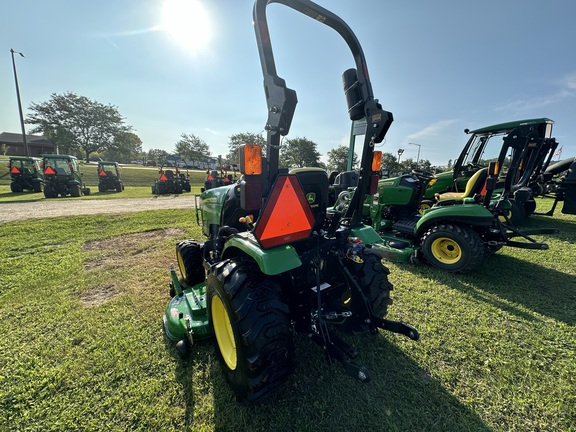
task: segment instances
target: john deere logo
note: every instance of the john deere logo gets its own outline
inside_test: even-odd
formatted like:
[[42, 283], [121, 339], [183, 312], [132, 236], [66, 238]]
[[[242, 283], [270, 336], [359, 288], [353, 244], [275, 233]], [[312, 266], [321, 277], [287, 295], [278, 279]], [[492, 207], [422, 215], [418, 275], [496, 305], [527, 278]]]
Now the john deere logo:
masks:
[[306, 196], [306, 198], [309, 204], [313, 204], [315, 202], [316, 198], [316, 194], [313, 192], [309, 192]]

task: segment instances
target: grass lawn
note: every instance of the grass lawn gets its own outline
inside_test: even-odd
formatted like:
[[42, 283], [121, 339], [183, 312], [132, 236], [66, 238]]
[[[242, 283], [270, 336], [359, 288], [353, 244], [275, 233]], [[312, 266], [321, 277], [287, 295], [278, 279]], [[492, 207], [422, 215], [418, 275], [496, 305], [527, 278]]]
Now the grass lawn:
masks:
[[[190, 360], [181, 361], [162, 330], [162, 316], [168, 300], [169, 265], [173, 262], [176, 241], [202, 237], [191, 213], [180, 210], [159, 210], [111, 217], [101, 216], [68, 217], [0, 224], [0, 398], [0, 430], [219, 431], [576, 431], [576, 216], [564, 216], [557, 210], [555, 218], [532, 216], [526, 227], [553, 226], [562, 231], [547, 240], [551, 250], [539, 251], [505, 248], [486, 259], [484, 267], [472, 275], [451, 275], [429, 267], [389, 264], [390, 278], [395, 287], [389, 317], [410, 323], [420, 330], [421, 338], [417, 343], [388, 332], [347, 338], [361, 352], [356, 362], [367, 366], [373, 380], [362, 384], [345, 375], [341, 367], [327, 364], [320, 349], [302, 336], [296, 335], [297, 369], [281, 391], [264, 404], [249, 408], [238, 405], [222, 377], [210, 340], [195, 344]], [[538, 200], [539, 210], [548, 209], [552, 201]]]

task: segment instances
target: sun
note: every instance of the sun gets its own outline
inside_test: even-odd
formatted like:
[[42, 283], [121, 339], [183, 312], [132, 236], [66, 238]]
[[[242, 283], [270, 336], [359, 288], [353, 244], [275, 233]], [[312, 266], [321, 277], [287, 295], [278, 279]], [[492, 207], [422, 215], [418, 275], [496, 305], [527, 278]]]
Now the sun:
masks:
[[170, 34], [176, 42], [184, 48], [190, 51], [198, 51], [206, 48], [212, 36], [211, 31], [211, 26], [208, 14], [201, 3], [195, 0], [164, 0], [162, 7], [162, 19], [161, 28]]

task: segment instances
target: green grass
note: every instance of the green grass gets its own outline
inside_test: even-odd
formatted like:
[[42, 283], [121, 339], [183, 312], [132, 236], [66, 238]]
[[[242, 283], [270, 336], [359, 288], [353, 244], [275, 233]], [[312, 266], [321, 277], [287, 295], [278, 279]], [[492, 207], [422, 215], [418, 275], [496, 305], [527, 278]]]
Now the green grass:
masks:
[[[341, 367], [327, 364], [319, 348], [297, 334], [297, 369], [281, 391], [262, 405], [249, 408], [238, 405], [224, 381], [209, 340], [195, 345], [190, 360], [180, 361], [173, 346], [163, 334], [161, 319], [168, 300], [169, 265], [173, 260], [176, 241], [202, 236], [190, 213], [179, 210], [164, 210], [109, 217], [92, 216], [57, 218], [0, 225], [0, 317], [0, 430], [283, 431], [576, 431], [576, 217], [557, 213], [553, 219], [533, 215], [527, 227], [559, 227], [560, 234], [547, 239], [551, 250], [539, 251], [505, 248], [486, 259], [480, 271], [469, 275], [451, 275], [429, 267], [389, 264], [394, 300], [388, 317], [410, 323], [419, 329], [422, 339], [416, 343], [394, 334], [362, 335], [347, 338], [361, 352], [356, 362], [369, 368], [372, 380], [361, 384], [344, 374]], [[550, 200], [539, 200], [539, 210], [550, 206]]]
[[[125, 190], [121, 193], [111, 192], [98, 192], [98, 184], [97, 165], [85, 165], [81, 168], [85, 185], [91, 189], [91, 194], [87, 196], [82, 196], [80, 199], [104, 199], [127, 198], [139, 198], [151, 196], [151, 187], [159, 177], [157, 168], [152, 167], [130, 166], [122, 167], [121, 172], [122, 180], [125, 186]], [[10, 190], [10, 175], [5, 175], [8, 171], [6, 163], [0, 161], [0, 202], [29, 201], [36, 201], [46, 199], [42, 193], [34, 193], [30, 191], [25, 191], [21, 193], [12, 193]], [[192, 193], [200, 193], [200, 188], [204, 186], [204, 182], [206, 175], [204, 171], [190, 171], [189, 172]], [[66, 199], [78, 199], [76, 198], [67, 197]]]

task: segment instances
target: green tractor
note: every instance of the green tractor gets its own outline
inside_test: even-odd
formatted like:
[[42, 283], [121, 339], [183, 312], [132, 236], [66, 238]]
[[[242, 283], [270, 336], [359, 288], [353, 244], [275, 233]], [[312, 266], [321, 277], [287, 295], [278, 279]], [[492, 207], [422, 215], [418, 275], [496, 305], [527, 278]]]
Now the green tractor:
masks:
[[[500, 177], [495, 189], [495, 193], [501, 193], [508, 173], [507, 167], [511, 161], [509, 156], [515, 156], [519, 164], [518, 170], [513, 173], [518, 177], [512, 183], [509, 199], [511, 207], [507, 217], [514, 226], [522, 223], [526, 217], [534, 213], [536, 207], [535, 192], [527, 196], [526, 191], [547, 168], [558, 145], [555, 139], [551, 135], [554, 122], [547, 118], [534, 118], [502, 123], [484, 127], [470, 131], [466, 128], [464, 132], [471, 135], [455, 163], [453, 170], [441, 173], [436, 176], [435, 181], [430, 183], [426, 189], [421, 208], [422, 210], [430, 207], [437, 199], [451, 199], [468, 194], [466, 188], [471, 178], [481, 170], [487, 167], [489, 161], [496, 160], [504, 145], [504, 138], [519, 128], [525, 133], [529, 132], [532, 144], [522, 147], [523, 155], [509, 155], [500, 162]], [[515, 183], [523, 183], [520, 188]]]
[[190, 192], [191, 188], [188, 174], [183, 174], [177, 166], [174, 170], [168, 169], [164, 169], [161, 165], [158, 169], [159, 177], [152, 186], [152, 194], [156, 195], [173, 194], [180, 194], [185, 191]]
[[122, 192], [124, 189], [124, 185], [121, 178], [121, 174], [119, 164], [116, 162], [103, 161], [99, 161], [98, 164], [97, 170], [99, 182], [98, 183], [98, 191], [101, 192], [111, 191]]
[[[435, 175], [429, 172], [415, 170], [410, 174], [379, 180], [377, 194], [366, 197], [364, 207], [363, 220], [378, 232], [379, 238], [372, 241], [372, 248], [389, 261], [418, 263], [424, 261], [439, 269], [454, 273], [466, 273], [474, 270], [481, 264], [485, 255], [496, 251], [505, 246], [544, 250], [548, 249], [548, 245], [537, 241], [531, 235], [557, 234], [557, 229], [516, 230], [508, 217], [512, 209], [511, 196], [518, 202], [525, 203], [532, 195], [531, 189], [526, 186], [533, 162], [549, 144], [549, 140], [540, 138], [529, 125], [523, 125], [515, 128], [504, 137], [498, 157], [486, 167], [479, 170], [468, 180], [463, 192], [443, 194], [435, 204], [422, 212], [421, 203], [429, 184], [436, 180]], [[354, 187], [340, 193], [334, 206], [335, 211], [341, 211], [347, 207], [355, 193]], [[500, 168], [506, 163], [507, 173], [501, 176]]]
[[90, 194], [90, 189], [84, 185], [78, 161], [76, 157], [69, 155], [46, 154], [42, 156], [42, 164], [44, 176], [44, 194], [46, 198], [55, 198], [59, 196], [63, 197], [69, 195], [73, 197], [77, 197]]
[[[335, 333], [336, 328], [352, 333], [366, 331], [376, 335], [381, 328], [401, 334], [415, 340], [419, 338], [417, 330], [403, 322], [386, 320], [392, 286], [380, 257], [370, 246], [370, 240], [379, 235], [372, 228], [361, 223], [365, 195], [376, 192], [378, 176], [373, 167], [374, 145], [382, 141], [394, 118], [374, 98], [363, 51], [356, 37], [346, 23], [331, 12], [308, 0], [256, 0], [254, 7], [254, 22], [263, 75], [268, 110], [266, 158], [257, 144], [240, 146], [240, 182], [206, 190], [200, 195], [202, 232], [208, 238], [204, 241], [186, 240], [177, 245], [176, 252], [181, 280], [171, 271], [171, 300], [167, 306], [163, 320], [167, 336], [175, 342], [179, 352], [185, 355], [193, 342], [211, 336], [225, 377], [239, 401], [249, 404], [256, 403], [277, 390], [293, 371], [295, 354], [294, 337], [299, 333], [320, 346], [328, 361], [340, 363], [347, 374], [361, 381], [370, 379], [366, 368], [352, 362], [358, 352]], [[344, 72], [345, 92], [351, 120], [367, 117], [370, 128], [363, 145], [359, 183], [353, 198], [345, 210], [328, 212], [329, 181], [326, 171], [316, 168], [303, 168], [290, 171], [279, 167], [279, 150], [282, 136], [288, 135], [298, 96], [276, 73], [266, 16], [266, 5], [273, 2], [280, 3], [302, 13], [335, 30], [347, 43], [357, 67]]]
[[22, 156], [10, 156], [8, 165], [8, 169], [11, 180], [10, 188], [12, 192], [17, 193], [27, 190], [35, 192], [42, 192], [44, 185], [44, 178], [41, 167], [41, 158]]

